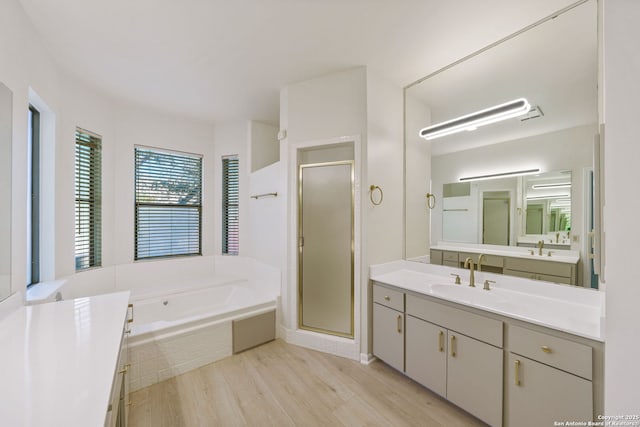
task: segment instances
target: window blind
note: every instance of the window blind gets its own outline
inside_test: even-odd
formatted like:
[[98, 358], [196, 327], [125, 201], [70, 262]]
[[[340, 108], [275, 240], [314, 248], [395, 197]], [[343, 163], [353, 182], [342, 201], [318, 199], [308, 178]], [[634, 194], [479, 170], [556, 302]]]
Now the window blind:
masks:
[[202, 170], [202, 158], [194, 155], [181, 154], [138, 147], [135, 150], [135, 259], [201, 254]]
[[222, 170], [223, 176], [223, 195], [222, 230], [222, 254], [239, 255], [239, 162], [237, 156], [230, 156], [222, 158], [223, 166]]
[[81, 270], [101, 265], [101, 137], [78, 128], [75, 133], [76, 144], [75, 149], [75, 258], [76, 270]]

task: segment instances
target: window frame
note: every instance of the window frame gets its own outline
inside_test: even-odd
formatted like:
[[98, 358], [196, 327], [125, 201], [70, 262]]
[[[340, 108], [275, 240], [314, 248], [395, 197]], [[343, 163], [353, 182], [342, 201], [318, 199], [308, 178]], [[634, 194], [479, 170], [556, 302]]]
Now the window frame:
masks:
[[[222, 233], [221, 248], [222, 255], [238, 256], [240, 252], [240, 161], [238, 155], [228, 155], [222, 157], [222, 220], [221, 229]], [[236, 187], [235, 195], [236, 203], [229, 204], [229, 188], [227, 184], [229, 181], [229, 162], [235, 162], [235, 173]], [[231, 222], [231, 227], [229, 220], [230, 207], [235, 207], [237, 211], [236, 219]], [[235, 250], [230, 249], [229, 241], [235, 239]], [[230, 240], [230, 231], [235, 225], [235, 235]]]
[[[75, 249], [74, 255], [75, 265], [75, 271], [78, 272], [102, 266], [102, 136], [76, 126], [75, 137]], [[88, 236], [86, 240], [88, 244], [87, 256], [89, 260], [87, 264], [82, 266], [78, 264], [78, 251], [80, 235], [79, 216], [79, 209], [81, 204], [88, 205]], [[79, 197], [79, 189], [82, 184], [79, 180], [80, 174], [80, 167], [88, 168], [89, 172], [86, 184], [90, 188], [88, 197]], [[80, 164], [79, 145], [90, 148], [89, 160]]]
[[[200, 154], [182, 152], [154, 147], [139, 145], [134, 146], [134, 258], [135, 262], [168, 258], [198, 256], [202, 256], [202, 231], [204, 182], [203, 171], [204, 156]], [[149, 202], [140, 202], [138, 195], [139, 172], [138, 169], [138, 155], [139, 151], [145, 151], [154, 153], [159, 155], [174, 156], [178, 158], [187, 158], [197, 160], [198, 164], [199, 185], [198, 204], [153, 203]], [[174, 208], [181, 209], [197, 209], [198, 227], [197, 250], [193, 252], [142, 256], [139, 249], [140, 223], [140, 207]], [[166, 240], [170, 243], [170, 238]]]
[[40, 282], [40, 223], [41, 187], [40, 183], [41, 131], [41, 115], [39, 110], [31, 104], [29, 104], [29, 116], [28, 120], [29, 124], [28, 139], [29, 161], [29, 194], [30, 198], [29, 203], [29, 234], [30, 238], [29, 247], [29, 264], [27, 287], [29, 287]]

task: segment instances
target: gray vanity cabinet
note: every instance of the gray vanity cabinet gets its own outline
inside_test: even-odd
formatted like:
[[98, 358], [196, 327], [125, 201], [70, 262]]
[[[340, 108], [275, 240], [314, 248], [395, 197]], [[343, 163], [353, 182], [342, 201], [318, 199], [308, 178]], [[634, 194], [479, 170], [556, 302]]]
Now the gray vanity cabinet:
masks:
[[591, 421], [593, 417], [593, 348], [587, 345], [521, 327], [510, 325], [508, 329], [509, 351], [507, 363], [507, 379], [505, 389], [506, 425], [511, 426], [530, 426], [553, 425], [554, 421]]
[[406, 319], [406, 375], [435, 392], [446, 398], [447, 364], [447, 333], [446, 329], [407, 314]]
[[405, 319], [404, 310], [404, 293], [374, 284], [373, 291], [374, 300], [373, 309], [373, 354], [389, 365], [398, 370], [404, 373], [404, 345], [405, 341], [404, 328]]
[[447, 365], [447, 399], [491, 426], [502, 426], [503, 380], [503, 350], [477, 340], [449, 330], [448, 337], [449, 347]]
[[484, 317], [413, 295], [406, 295], [406, 374], [418, 382], [446, 398], [488, 424], [494, 426], [502, 426], [503, 368], [503, 358], [502, 341], [503, 329], [502, 322]]
[[505, 404], [507, 408], [505, 424], [509, 427], [527, 427], [550, 426], [554, 425], [554, 421], [589, 421], [593, 419], [592, 396], [592, 383], [582, 378], [513, 353], [509, 353], [507, 362], [508, 366]]

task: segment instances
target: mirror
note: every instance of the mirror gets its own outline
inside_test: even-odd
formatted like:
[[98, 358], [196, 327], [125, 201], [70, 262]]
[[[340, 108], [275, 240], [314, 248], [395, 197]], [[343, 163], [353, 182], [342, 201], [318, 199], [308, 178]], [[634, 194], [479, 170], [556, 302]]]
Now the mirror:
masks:
[[[447, 242], [535, 247], [541, 239], [548, 248], [570, 250], [571, 246], [570, 240], [571, 222], [571, 170], [542, 173], [524, 177], [516, 177], [486, 180], [474, 182], [454, 182], [442, 184], [442, 231], [440, 240]], [[435, 229], [433, 235], [440, 235]]]
[[[407, 259], [424, 260], [429, 254], [429, 249], [440, 242], [462, 242], [512, 246], [535, 246], [542, 239], [546, 247], [579, 251], [581, 261], [585, 258], [590, 212], [584, 212], [591, 199], [589, 191], [593, 158], [593, 139], [598, 130], [597, 1], [591, 0], [507, 38], [460, 61], [450, 65], [405, 88], [405, 254]], [[422, 129], [458, 118], [524, 97], [532, 108], [524, 115], [428, 140], [418, 136]], [[580, 281], [590, 273], [588, 263], [580, 263]], [[435, 197], [433, 208], [428, 207], [427, 193]]]
[[12, 93], [4, 84], [0, 83], [0, 301], [9, 296], [11, 292], [10, 272], [11, 262], [11, 160], [12, 130]]

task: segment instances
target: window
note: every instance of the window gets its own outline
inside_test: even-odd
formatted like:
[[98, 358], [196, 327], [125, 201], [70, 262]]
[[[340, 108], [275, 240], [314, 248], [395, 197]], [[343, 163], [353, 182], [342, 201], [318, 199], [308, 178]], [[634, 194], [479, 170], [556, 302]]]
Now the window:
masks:
[[28, 117], [29, 125], [28, 132], [29, 168], [30, 169], [29, 180], [30, 193], [29, 204], [29, 235], [28, 242], [29, 248], [28, 253], [30, 258], [28, 271], [27, 284], [30, 285], [40, 282], [40, 113], [36, 108], [30, 105]]
[[101, 265], [101, 137], [85, 130], [77, 128], [75, 135], [76, 144], [75, 149], [75, 267], [77, 271]]
[[135, 151], [135, 260], [150, 258], [186, 255], [201, 255], [202, 169], [202, 160], [200, 156], [177, 153], [147, 148], [137, 147]]
[[223, 185], [222, 198], [222, 253], [230, 255], [239, 255], [239, 162], [237, 156], [229, 156], [223, 157], [222, 162], [223, 166], [222, 171], [223, 176], [222, 179]]

